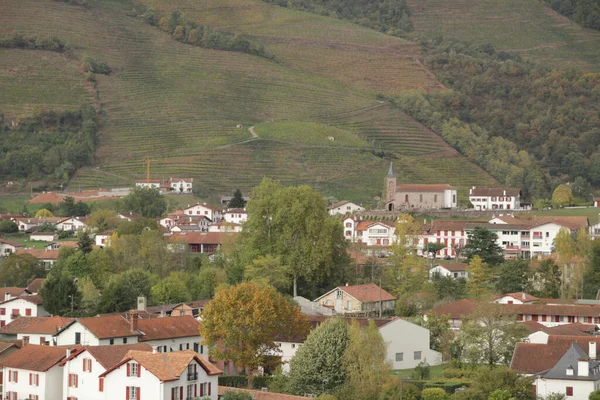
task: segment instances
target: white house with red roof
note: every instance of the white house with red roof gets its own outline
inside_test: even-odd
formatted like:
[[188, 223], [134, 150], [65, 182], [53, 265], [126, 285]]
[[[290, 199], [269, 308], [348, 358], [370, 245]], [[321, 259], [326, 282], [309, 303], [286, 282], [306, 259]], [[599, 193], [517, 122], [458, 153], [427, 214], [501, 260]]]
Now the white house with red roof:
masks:
[[84, 346], [72, 352], [70, 356], [61, 362], [63, 369], [63, 398], [93, 400], [103, 400], [107, 398], [104, 386], [104, 378], [100, 378], [99, 376], [120, 362], [127, 354], [130, 350], [152, 352], [152, 348], [150, 345], [138, 343], [134, 344], [107, 346]]
[[12, 254], [16, 253], [17, 250], [23, 248], [23, 247], [24, 246], [19, 243], [13, 241], [0, 238], [0, 257], [3, 256], [8, 256]]
[[499, 304], [527, 304], [532, 303], [538, 299], [538, 298], [527, 293], [523, 292], [518, 292], [514, 293], [510, 293], [499, 296], [492, 301]]
[[200, 253], [212, 254], [220, 248], [222, 244], [236, 239], [238, 233], [234, 232], [195, 232], [175, 232], [166, 235], [170, 248], [175, 249], [182, 248], [182, 246], [187, 246], [191, 252]]
[[397, 298], [373, 283], [368, 284], [347, 286], [340, 286], [333, 289], [313, 301], [323, 306], [334, 309], [339, 314], [374, 314], [380, 311], [383, 313], [394, 311]]
[[429, 270], [429, 274], [430, 278], [436, 275], [447, 277], [450, 277], [455, 279], [459, 278], [468, 279], [468, 274], [467, 269], [468, 265], [464, 263], [448, 263], [446, 264], [438, 264]]
[[347, 200], [345, 200], [337, 203], [331, 204], [328, 208], [329, 215], [341, 215], [352, 214], [356, 212], [364, 211], [365, 208], [357, 204]]
[[469, 200], [473, 205], [475, 210], [516, 210], [521, 209], [521, 191], [517, 188], [478, 188], [474, 186], [469, 191]]
[[193, 191], [193, 178], [172, 178], [172, 176], [167, 184], [170, 191], [174, 193], [185, 194], [191, 194]]
[[14, 319], [20, 316], [29, 316], [38, 317], [51, 315], [43, 308], [41, 296], [37, 295], [27, 295], [14, 298], [1, 302], [0, 303], [0, 327], [3, 327], [8, 324]]
[[60, 364], [70, 351], [68, 348], [61, 348], [28, 344], [2, 360], [3, 379], [2, 398], [9, 400], [47, 400], [62, 399], [63, 393], [63, 368]]
[[103, 387], [106, 399], [147, 400], [179, 400], [197, 398], [209, 398], [213, 400], [218, 400], [218, 377], [222, 372], [205, 358], [190, 350], [180, 352], [166, 353], [131, 351], [118, 363], [99, 376], [103, 381]]
[[70, 217], [57, 222], [56, 227], [57, 231], [72, 231], [70, 232], [78, 231], [87, 230], [89, 227], [82, 217]]
[[248, 218], [248, 215], [245, 209], [241, 208], [234, 208], [230, 209], [227, 209], [223, 215], [225, 223], [226, 222], [236, 224], [241, 224], [245, 222]]
[[23, 343], [27, 343], [51, 346], [56, 346], [54, 335], [65, 326], [69, 324], [72, 320], [72, 318], [67, 318], [59, 316], [53, 316], [39, 321], [39, 322], [24, 326], [17, 331], [17, 339], [23, 341]]
[[213, 222], [219, 222], [222, 217], [222, 210], [216, 207], [211, 206], [206, 203], [199, 203], [194, 205], [186, 207], [183, 211], [185, 215], [194, 216], [204, 216], [209, 219]]

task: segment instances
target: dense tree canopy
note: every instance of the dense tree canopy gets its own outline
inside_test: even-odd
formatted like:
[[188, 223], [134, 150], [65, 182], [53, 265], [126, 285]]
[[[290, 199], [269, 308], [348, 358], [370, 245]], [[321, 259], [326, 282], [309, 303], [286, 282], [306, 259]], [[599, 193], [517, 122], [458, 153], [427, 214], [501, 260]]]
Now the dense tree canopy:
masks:
[[210, 354], [219, 359], [231, 360], [239, 367], [247, 368], [252, 373], [265, 362], [267, 356], [279, 348], [275, 341], [278, 336], [287, 337], [306, 334], [308, 330], [308, 325], [298, 306], [278, 292], [272, 287], [255, 283], [242, 283], [235, 286], [220, 288], [211, 302], [205, 307], [200, 328], [200, 333], [204, 340], [204, 344], [210, 348]]
[[282, 266], [286, 266], [289, 280], [289, 286], [293, 286], [293, 294], [296, 295], [298, 282], [303, 282], [306, 287], [301, 288], [304, 294], [308, 293], [311, 297], [318, 292], [317, 288], [327, 279], [334, 284], [340, 284], [344, 278], [344, 267], [348, 265], [347, 243], [343, 236], [343, 230], [339, 219], [328, 215], [326, 200], [309, 186], [283, 187], [279, 182], [266, 178], [253, 191], [247, 209], [249, 217], [240, 236], [240, 246], [248, 265], [257, 258], [269, 255], [275, 257]]
[[123, 212], [128, 212], [140, 214], [147, 218], [156, 218], [161, 216], [167, 210], [167, 204], [163, 195], [161, 195], [158, 189], [141, 187], [136, 187], [126, 196], [122, 200], [121, 207], [120, 207]]
[[474, 230], [468, 233], [468, 244], [464, 246], [463, 254], [469, 261], [476, 256], [480, 257], [484, 262], [491, 266], [496, 266], [504, 261], [503, 250], [497, 243], [497, 235], [491, 231], [484, 227], [477, 226]]
[[43, 277], [46, 275], [46, 271], [36, 258], [28, 254], [13, 254], [0, 262], [0, 281], [3, 286], [26, 287], [33, 279]]

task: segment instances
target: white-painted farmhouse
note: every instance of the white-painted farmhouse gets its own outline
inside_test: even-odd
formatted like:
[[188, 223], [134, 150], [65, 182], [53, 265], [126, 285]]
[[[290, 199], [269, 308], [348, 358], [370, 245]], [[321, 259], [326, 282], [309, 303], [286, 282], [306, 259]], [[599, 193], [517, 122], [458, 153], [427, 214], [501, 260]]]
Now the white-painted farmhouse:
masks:
[[165, 353], [134, 351], [129, 351], [123, 360], [99, 376], [104, 382], [105, 399], [150, 400], [206, 398], [217, 400], [218, 396], [218, 376], [222, 372], [211, 363], [193, 351], [188, 350], [180, 352]]
[[329, 215], [339, 215], [352, 214], [356, 212], [363, 211], [365, 210], [365, 208], [357, 204], [347, 200], [330, 205], [328, 208]]
[[516, 210], [521, 209], [521, 191], [517, 188], [480, 188], [472, 187], [469, 191], [469, 201], [472, 203], [475, 210]]
[[333, 289], [313, 301], [325, 307], [332, 308], [339, 314], [355, 313], [364, 314], [392, 311], [395, 309], [395, 305], [396, 297], [372, 283], [368, 284], [348, 286], [340, 286]]
[[455, 263], [451, 264], [439, 264], [435, 266], [429, 270], [429, 276], [432, 277], [435, 275], [454, 278], [461, 278], [468, 279], [468, 274], [467, 269], [468, 265], [464, 263]]
[[18, 318], [20, 316], [31, 316], [35, 317], [40, 316], [46, 316], [50, 314], [43, 308], [41, 296], [37, 295], [30, 295], [26, 296], [22, 296], [5, 301], [0, 303], [0, 327], [3, 327], [8, 324], [14, 319]]

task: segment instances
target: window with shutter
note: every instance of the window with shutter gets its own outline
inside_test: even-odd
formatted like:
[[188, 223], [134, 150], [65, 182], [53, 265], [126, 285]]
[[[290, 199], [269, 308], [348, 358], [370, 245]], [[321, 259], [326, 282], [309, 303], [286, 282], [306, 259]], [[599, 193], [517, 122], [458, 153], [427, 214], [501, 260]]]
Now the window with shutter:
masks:
[[211, 384], [209, 381], [208, 386], [208, 394], [210, 397], [211, 393]]

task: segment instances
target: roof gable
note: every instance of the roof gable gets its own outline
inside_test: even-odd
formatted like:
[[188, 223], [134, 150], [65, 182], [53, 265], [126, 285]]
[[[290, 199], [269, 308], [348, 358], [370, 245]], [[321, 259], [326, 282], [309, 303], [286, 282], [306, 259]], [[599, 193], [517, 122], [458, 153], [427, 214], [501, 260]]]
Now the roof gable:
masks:
[[0, 365], [5, 367], [43, 372], [48, 370], [62, 361], [66, 357], [68, 348], [63, 347], [47, 346], [28, 344], [17, 351], [11, 354], [1, 361]]
[[340, 286], [333, 289], [316, 299], [315, 302], [336, 290], [341, 290], [355, 299], [363, 303], [368, 303], [380, 301], [393, 301], [397, 298], [378, 286], [372, 283], [368, 284], [349, 286]]
[[138, 338], [139, 341], [146, 341], [182, 337], [199, 336], [199, 322], [193, 317], [189, 315], [184, 316], [175, 316], [160, 318], [151, 318], [138, 320], [138, 329], [142, 331], [143, 335]]

